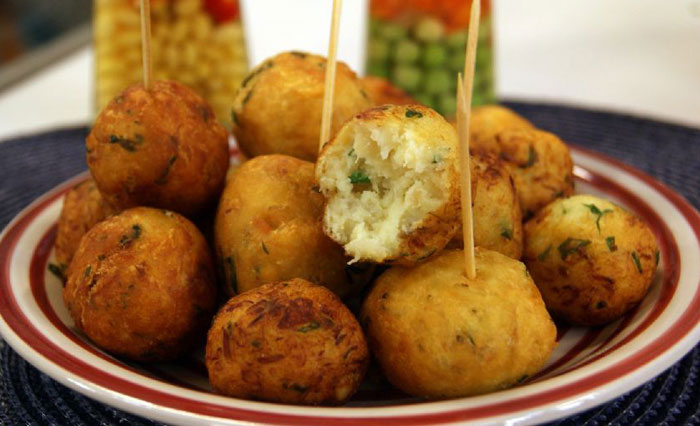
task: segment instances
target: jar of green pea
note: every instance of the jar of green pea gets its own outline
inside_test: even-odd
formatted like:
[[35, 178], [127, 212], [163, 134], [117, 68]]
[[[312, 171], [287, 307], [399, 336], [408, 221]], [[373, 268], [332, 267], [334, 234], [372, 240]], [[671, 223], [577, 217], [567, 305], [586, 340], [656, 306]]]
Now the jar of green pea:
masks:
[[[456, 74], [463, 71], [471, 0], [370, 0], [369, 33], [366, 60], [366, 74], [385, 78], [414, 97], [418, 101], [436, 110], [447, 117], [453, 117], [456, 111], [456, 98], [455, 94]], [[490, 0], [483, 0], [474, 81], [473, 105], [492, 103], [495, 101], [494, 89], [493, 60]]]

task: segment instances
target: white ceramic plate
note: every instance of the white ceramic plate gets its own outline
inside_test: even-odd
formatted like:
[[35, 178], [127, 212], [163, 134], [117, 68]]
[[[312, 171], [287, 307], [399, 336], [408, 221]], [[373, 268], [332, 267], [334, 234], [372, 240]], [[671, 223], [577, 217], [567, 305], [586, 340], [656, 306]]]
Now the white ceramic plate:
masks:
[[124, 363], [98, 350], [75, 330], [61, 299], [62, 284], [47, 271], [47, 263], [52, 261], [56, 225], [65, 192], [76, 183], [87, 178], [86, 173], [52, 190], [24, 210], [9, 224], [0, 237], [0, 331], [7, 342], [22, 356], [39, 369], [65, 385], [92, 398], [133, 413], [166, 422], [191, 425], [250, 423], [303, 424], [355, 424], [362, 423], [411, 424], [461, 422], [490, 423], [534, 423], [567, 416], [611, 399], [649, 380], [669, 367], [691, 349], [700, 338], [700, 215], [680, 196], [651, 178], [619, 162], [573, 147], [578, 193], [595, 193], [614, 200], [642, 216], [652, 226], [661, 246], [661, 263], [650, 292], [641, 305], [623, 319], [601, 328], [559, 328], [559, 345], [542, 372], [516, 388], [476, 397], [434, 402], [427, 402], [407, 397], [385, 385], [375, 371], [347, 406], [331, 408], [292, 406], [248, 401], [217, 396], [210, 392], [200, 353], [179, 362], [146, 366]]

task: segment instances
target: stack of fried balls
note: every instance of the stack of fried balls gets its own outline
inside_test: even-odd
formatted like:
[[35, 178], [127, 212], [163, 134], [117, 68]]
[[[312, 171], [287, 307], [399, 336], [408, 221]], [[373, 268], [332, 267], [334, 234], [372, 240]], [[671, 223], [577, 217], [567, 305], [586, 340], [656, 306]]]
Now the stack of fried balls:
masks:
[[66, 196], [59, 221], [53, 270], [65, 278], [63, 297], [76, 329], [100, 348], [117, 357], [142, 363], [174, 360], [206, 344], [206, 365], [213, 390], [230, 397], [294, 404], [341, 405], [350, 399], [362, 382], [372, 357], [391, 384], [407, 394], [431, 399], [454, 398], [491, 392], [521, 383], [544, 367], [556, 345], [555, 319], [577, 325], [601, 325], [620, 318], [641, 301], [653, 281], [659, 257], [655, 236], [641, 219], [614, 203], [589, 195], [574, 195], [573, 164], [568, 148], [556, 135], [540, 130], [518, 114], [496, 104], [473, 109], [471, 167], [477, 276], [471, 279], [465, 275], [459, 195], [459, 164], [456, 131], [447, 119], [380, 79], [361, 79], [341, 62], [336, 76], [331, 139], [318, 148], [326, 60], [322, 57], [301, 52], [284, 52], [261, 63], [243, 81], [232, 107], [233, 133], [246, 161], [229, 167], [228, 133], [201, 97], [180, 83], [159, 81], [147, 89], [138, 85], [126, 89], [99, 114], [85, 144], [91, 178], [72, 189]]

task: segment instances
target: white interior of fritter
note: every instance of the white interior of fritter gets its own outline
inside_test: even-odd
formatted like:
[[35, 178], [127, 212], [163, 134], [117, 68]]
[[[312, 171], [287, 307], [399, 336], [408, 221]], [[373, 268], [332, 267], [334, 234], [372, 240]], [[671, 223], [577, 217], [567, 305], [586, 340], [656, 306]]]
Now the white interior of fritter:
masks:
[[325, 194], [337, 193], [329, 201], [324, 218], [325, 225], [339, 241], [343, 241], [346, 252], [357, 260], [361, 258], [379, 260], [398, 255], [401, 235], [411, 232], [430, 213], [446, 202], [447, 190], [441, 182], [446, 182], [446, 167], [444, 159], [448, 152], [419, 140], [418, 135], [408, 127], [395, 124], [384, 124], [380, 126], [372, 122], [354, 122], [348, 132], [341, 132], [342, 140], [338, 140], [330, 147], [334, 151], [326, 154], [327, 163], [319, 183]]

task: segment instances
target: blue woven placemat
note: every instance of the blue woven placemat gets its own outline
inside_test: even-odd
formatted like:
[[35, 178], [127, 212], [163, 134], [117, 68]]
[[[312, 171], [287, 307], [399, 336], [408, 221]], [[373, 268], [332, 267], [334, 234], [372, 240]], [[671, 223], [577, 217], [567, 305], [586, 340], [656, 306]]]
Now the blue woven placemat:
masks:
[[[515, 103], [507, 104], [531, 120], [536, 126], [555, 133], [568, 142], [610, 155], [642, 170], [667, 184], [688, 199], [696, 208], [700, 207], [700, 130], [622, 115], [554, 105]], [[35, 369], [0, 341], [0, 425], [75, 425], [79, 424], [124, 425], [154, 425], [154, 422], [116, 410], [71, 391]], [[20, 210], [40, 195], [70, 177], [86, 169], [83, 143], [87, 128], [73, 128], [30, 136], [0, 143], [0, 229], [4, 227]], [[700, 366], [700, 345], [675, 365], [651, 381], [613, 401], [553, 424], [573, 425], [632, 424], [700, 424], [700, 384], [698, 377]]]

